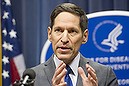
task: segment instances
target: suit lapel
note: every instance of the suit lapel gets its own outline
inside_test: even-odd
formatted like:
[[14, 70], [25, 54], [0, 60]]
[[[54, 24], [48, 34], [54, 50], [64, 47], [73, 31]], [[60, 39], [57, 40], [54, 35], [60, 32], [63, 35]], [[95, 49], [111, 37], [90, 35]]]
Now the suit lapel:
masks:
[[55, 65], [53, 58], [53, 55], [48, 61], [44, 63], [46, 67], [45, 68], [44, 70], [48, 80], [51, 86], [52, 83], [52, 79], [55, 71], [56, 66], [55, 68]]
[[[80, 56], [79, 67], [82, 67], [86, 75], [87, 75], [86, 65], [85, 67], [85, 65], [87, 61], [86, 62], [86, 58], [85, 60], [84, 57], [82, 55]], [[82, 79], [80, 75], [78, 73], [77, 84], [76, 86], [83, 86]]]

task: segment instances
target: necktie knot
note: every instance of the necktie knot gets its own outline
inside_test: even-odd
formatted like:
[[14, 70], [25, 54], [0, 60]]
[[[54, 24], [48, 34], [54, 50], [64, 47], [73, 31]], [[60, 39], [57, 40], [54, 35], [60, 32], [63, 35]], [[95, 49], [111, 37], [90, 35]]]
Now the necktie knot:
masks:
[[71, 68], [70, 69], [69, 65], [66, 65], [67, 74], [65, 75], [70, 74], [74, 73], [73, 72]]

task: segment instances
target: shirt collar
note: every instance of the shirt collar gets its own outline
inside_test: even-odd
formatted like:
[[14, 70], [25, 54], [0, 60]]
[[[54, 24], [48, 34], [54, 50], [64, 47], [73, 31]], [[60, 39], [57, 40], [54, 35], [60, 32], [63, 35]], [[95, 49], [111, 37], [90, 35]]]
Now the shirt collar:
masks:
[[[80, 53], [79, 51], [78, 55], [77, 55], [69, 66], [70, 66], [72, 70], [75, 75], [78, 75], [78, 68], [80, 57]], [[60, 61], [54, 53], [54, 62], [56, 66], [56, 69], [61, 62], [61, 59]]]

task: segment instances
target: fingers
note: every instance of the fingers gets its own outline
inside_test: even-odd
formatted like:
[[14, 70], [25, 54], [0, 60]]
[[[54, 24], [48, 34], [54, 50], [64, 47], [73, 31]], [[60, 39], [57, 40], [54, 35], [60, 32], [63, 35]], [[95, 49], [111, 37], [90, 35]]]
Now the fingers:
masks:
[[78, 70], [79, 74], [81, 77], [83, 82], [83, 86], [98, 86], [98, 82], [95, 70], [88, 64], [86, 64], [86, 68], [88, 72], [88, 78], [86, 75], [83, 69], [81, 68], [83, 67], [79, 67]]
[[64, 83], [60, 83], [59, 85], [56, 86], [67, 86], [67, 83], [65, 82]]
[[86, 68], [88, 72], [88, 79], [97, 81], [97, 77], [94, 69], [88, 64], [86, 64]]
[[92, 78], [90, 74], [88, 74], [88, 78], [92, 83], [94, 86], [97, 86], [98, 84], [97, 78], [96, 80]]
[[54, 77], [58, 77], [56, 76], [58, 75], [63, 71], [66, 66], [65, 63], [61, 62], [59, 66], [56, 68], [55, 72]]
[[87, 78], [84, 71], [80, 66], [78, 69], [78, 71], [83, 80]]
[[53, 86], [57, 86], [55, 85], [61, 86], [65, 86], [66, 83], [64, 82], [64, 78], [66, 74], [67, 70], [64, 68], [66, 67], [65, 63], [61, 62], [61, 63], [56, 69], [54, 75], [52, 79], [52, 82]]

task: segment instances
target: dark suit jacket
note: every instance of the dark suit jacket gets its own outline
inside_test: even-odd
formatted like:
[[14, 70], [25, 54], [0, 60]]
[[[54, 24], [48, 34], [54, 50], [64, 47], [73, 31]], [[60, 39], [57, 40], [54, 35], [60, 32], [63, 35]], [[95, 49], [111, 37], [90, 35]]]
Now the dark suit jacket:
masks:
[[[87, 62], [88, 61], [89, 61], [89, 65], [91, 65], [95, 70], [97, 75], [98, 81], [98, 85], [101, 86], [118, 86], [117, 78], [116, 77], [112, 69], [111, 68], [95, 62], [91, 61], [91, 60], [86, 58], [81, 55], [80, 62], [79, 61], [79, 66], [83, 68], [85, 72], [86, 76], [87, 75], [87, 71], [85, 65]], [[53, 55], [49, 60], [44, 63], [32, 68], [36, 72], [35, 85], [36, 86], [51, 86], [52, 81], [51, 81], [55, 71], [55, 67], [56, 69], [55, 64], [53, 59]], [[78, 76], [77, 85], [75, 86], [83, 86], [81, 77], [80, 76], [79, 74]]]

